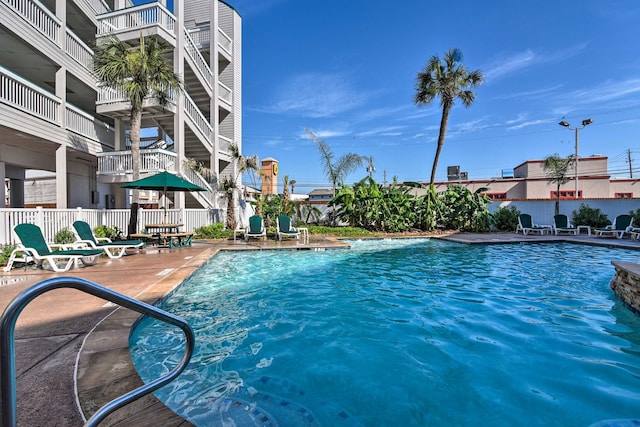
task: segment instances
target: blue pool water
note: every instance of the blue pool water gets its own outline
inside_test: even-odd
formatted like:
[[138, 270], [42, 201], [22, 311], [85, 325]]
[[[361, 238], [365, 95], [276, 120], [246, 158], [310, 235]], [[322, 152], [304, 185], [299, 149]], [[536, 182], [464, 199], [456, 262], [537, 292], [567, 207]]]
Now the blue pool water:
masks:
[[[640, 418], [640, 317], [622, 304], [608, 287], [615, 272], [610, 260], [638, 261], [638, 251], [567, 244], [460, 245], [431, 239], [353, 241], [351, 250], [232, 252], [217, 254], [162, 303], [162, 308], [186, 318], [197, 332], [196, 353], [187, 371], [176, 381], [156, 393], [170, 407], [198, 426], [413, 426], [442, 425], [472, 426], [586, 426], [607, 419]], [[143, 380], [148, 381], [170, 370], [183, 353], [184, 343], [181, 331], [152, 320], [143, 320], [131, 335], [130, 344], [133, 360]]]

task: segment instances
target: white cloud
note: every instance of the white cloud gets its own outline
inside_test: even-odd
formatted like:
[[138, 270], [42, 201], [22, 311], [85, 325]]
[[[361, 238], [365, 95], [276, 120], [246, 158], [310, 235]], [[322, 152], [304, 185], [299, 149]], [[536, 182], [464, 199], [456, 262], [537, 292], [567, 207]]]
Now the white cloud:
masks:
[[487, 82], [522, 70], [539, 64], [553, 62], [563, 61], [580, 53], [587, 47], [588, 43], [572, 46], [554, 53], [547, 54], [536, 52], [530, 49], [514, 54], [501, 56], [494, 59], [484, 67], [483, 72]]
[[359, 93], [351, 87], [348, 76], [341, 74], [306, 73], [295, 77], [285, 83], [279, 88], [276, 102], [270, 107], [264, 108], [263, 111], [275, 114], [292, 114], [314, 118], [324, 118], [337, 116], [362, 105], [369, 98], [367, 94]]

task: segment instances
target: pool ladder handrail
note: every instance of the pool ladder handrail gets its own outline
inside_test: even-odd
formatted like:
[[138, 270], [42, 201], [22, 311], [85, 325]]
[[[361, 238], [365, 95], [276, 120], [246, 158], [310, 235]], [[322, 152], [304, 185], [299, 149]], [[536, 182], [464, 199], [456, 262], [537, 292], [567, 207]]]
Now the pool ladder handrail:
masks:
[[59, 277], [43, 281], [24, 291], [13, 299], [5, 309], [0, 318], [0, 394], [1, 410], [0, 427], [15, 427], [17, 423], [16, 410], [16, 388], [14, 339], [15, 327], [18, 316], [29, 303], [38, 296], [51, 290], [62, 288], [73, 288], [109, 301], [151, 317], [178, 327], [182, 329], [186, 337], [186, 347], [184, 355], [174, 369], [166, 374], [127, 393], [109, 402], [96, 411], [84, 426], [96, 426], [109, 415], [118, 409], [154, 391], [175, 379], [187, 366], [193, 354], [195, 343], [195, 336], [192, 328], [186, 321], [179, 317], [158, 308], [116, 292], [81, 278], [69, 277]]

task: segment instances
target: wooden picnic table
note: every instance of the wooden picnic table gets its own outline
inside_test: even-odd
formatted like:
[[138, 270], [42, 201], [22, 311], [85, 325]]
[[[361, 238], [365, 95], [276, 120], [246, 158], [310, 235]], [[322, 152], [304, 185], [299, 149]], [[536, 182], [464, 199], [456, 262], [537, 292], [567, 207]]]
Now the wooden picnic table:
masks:
[[154, 241], [157, 245], [172, 248], [188, 246], [192, 245], [193, 232], [180, 232], [180, 228], [185, 224], [173, 223], [161, 223], [157, 224], [145, 224], [144, 233], [132, 235], [131, 237], [148, 239]]

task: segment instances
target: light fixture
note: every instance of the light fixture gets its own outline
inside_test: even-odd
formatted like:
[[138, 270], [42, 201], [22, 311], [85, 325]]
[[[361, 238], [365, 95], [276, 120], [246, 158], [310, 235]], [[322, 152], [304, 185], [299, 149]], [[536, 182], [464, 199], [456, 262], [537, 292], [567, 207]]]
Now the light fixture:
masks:
[[575, 130], [575, 199], [579, 198], [578, 191], [578, 179], [579, 181], [578, 174], [578, 166], [579, 160], [578, 149], [579, 145], [578, 140], [578, 134], [579, 130], [587, 126], [588, 125], [593, 123], [593, 118], [588, 118], [583, 120], [582, 121], [582, 126], [580, 127], [571, 128], [569, 123], [563, 120], [558, 123], [561, 126], [566, 128], [570, 130]]

